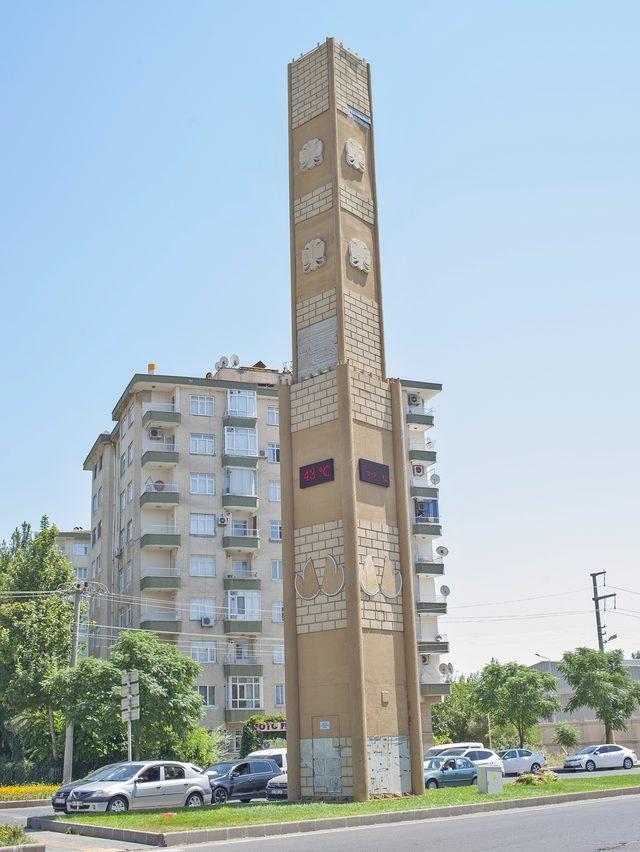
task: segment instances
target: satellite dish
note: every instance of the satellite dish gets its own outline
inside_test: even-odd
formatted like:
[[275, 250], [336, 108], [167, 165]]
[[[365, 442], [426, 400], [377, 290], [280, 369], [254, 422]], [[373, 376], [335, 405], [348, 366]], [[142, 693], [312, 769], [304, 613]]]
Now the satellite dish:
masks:
[[454, 668], [452, 664], [448, 662], [447, 667], [448, 672], [451, 676], [454, 672]]
[[229, 359], [225, 356], [221, 356], [218, 363], [219, 363], [220, 367], [227, 367], [229, 364]]
[[221, 362], [219, 359], [215, 364], [214, 366], [216, 371], [220, 369], [221, 367]]
[[230, 363], [232, 367], [236, 367], [239, 366], [240, 362], [239, 356], [235, 354], [233, 354], [230, 359]]
[[439, 666], [439, 670], [441, 674], [445, 675], [449, 673], [449, 666], [450, 664], [445, 663], [441, 663]]
[[440, 591], [441, 595], [446, 598], [450, 595], [450, 589], [447, 585], [443, 585], [442, 587], [441, 585]]
[[430, 480], [431, 484], [435, 486], [439, 485], [440, 481], [440, 476], [435, 473], [431, 475]]
[[444, 557], [448, 556], [449, 552], [447, 547], [443, 545], [441, 545], [436, 548], [436, 551], [437, 555]]

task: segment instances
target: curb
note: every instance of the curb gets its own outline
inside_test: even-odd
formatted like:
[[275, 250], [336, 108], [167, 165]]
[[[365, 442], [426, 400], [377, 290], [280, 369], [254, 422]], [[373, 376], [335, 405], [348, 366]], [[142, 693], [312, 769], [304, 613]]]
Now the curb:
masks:
[[46, 852], [46, 846], [43, 844], [31, 844], [26, 845], [16, 846], [4, 846], [0, 847], [0, 852], [25, 852], [25, 850], [29, 850], [29, 852]]
[[[45, 799], [24, 800], [0, 801], [0, 810], [5, 809], [12, 809], [36, 807], [46, 806], [51, 804], [51, 798], [50, 796]], [[10, 847], [0, 847], [0, 851], [6, 848], [12, 848]]]
[[601, 799], [629, 795], [640, 795], [640, 786], [634, 786], [582, 792], [556, 794], [530, 798], [462, 805], [425, 808], [407, 811], [398, 811], [331, 818], [240, 826], [225, 828], [159, 833], [95, 826], [82, 823], [61, 822], [42, 817], [28, 817], [27, 828], [89, 836], [161, 847], [170, 847], [200, 843], [264, 837], [276, 835], [316, 831], [450, 817], [472, 814], [543, 806], [595, 799]]

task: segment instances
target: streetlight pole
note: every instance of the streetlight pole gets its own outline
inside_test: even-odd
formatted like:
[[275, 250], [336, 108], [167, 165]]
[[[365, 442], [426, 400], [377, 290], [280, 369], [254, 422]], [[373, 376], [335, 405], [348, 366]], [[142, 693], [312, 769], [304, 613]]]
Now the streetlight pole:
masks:
[[[74, 585], [73, 590], [67, 593], [74, 595], [74, 610], [72, 634], [70, 662], [70, 667], [74, 668], [77, 664], [80, 621], [80, 615], [81, 599], [89, 584], [86, 582], [78, 582]], [[69, 783], [72, 779], [73, 761], [74, 725], [72, 721], [68, 721], [66, 726], [63, 767], [63, 784]]]

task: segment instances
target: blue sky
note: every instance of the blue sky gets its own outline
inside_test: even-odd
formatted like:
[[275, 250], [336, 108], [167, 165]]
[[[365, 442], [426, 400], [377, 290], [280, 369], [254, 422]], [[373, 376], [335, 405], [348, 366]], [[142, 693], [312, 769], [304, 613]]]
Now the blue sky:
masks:
[[[64, 2], [4, 3], [0, 12], [0, 234], [0, 341], [3, 371], [1, 534], [46, 512], [63, 528], [88, 523], [89, 483], [81, 462], [130, 376], [155, 360], [161, 372], [203, 375], [224, 352], [277, 366], [290, 357], [286, 62], [331, 34], [372, 62], [388, 365], [391, 375], [444, 382], [445, 392], [437, 399], [439, 467], [449, 560], [451, 660], [460, 672], [476, 668], [492, 656], [534, 662], [534, 651], [551, 656], [594, 639], [588, 572], [608, 567], [610, 584], [620, 586], [619, 605], [637, 613], [607, 617], [627, 652], [640, 646], [637, 546], [638, 396], [635, 385], [638, 356], [639, 73], [637, 50], [640, 10], [638, 3], [573, 1], [364, 3]], [[497, 604], [548, 594], [541, 600]]]

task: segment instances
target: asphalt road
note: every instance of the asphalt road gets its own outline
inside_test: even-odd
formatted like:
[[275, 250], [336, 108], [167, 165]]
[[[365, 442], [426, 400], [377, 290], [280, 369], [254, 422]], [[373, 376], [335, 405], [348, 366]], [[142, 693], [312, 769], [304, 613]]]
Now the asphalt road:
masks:
[[391, 852], [432, 849], [438, 852], [459, 852], [466, 849], [475, 852], [551, 852], [560, 849], [575, 850], [579, 852], [640, 852], [640, 826], [637, 796], [616, 798], [452, 818], [301, 834], [235, 842], [195, 845], [187, 847], [173, 847], [173, 852], [201, 852], [222, 850], [229, 852], [329, 852]]

